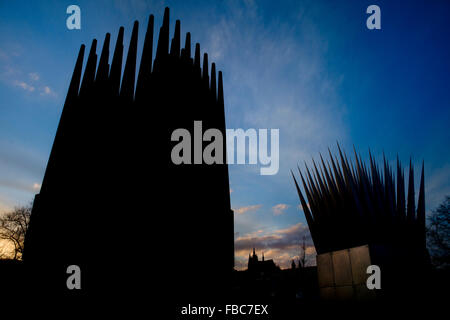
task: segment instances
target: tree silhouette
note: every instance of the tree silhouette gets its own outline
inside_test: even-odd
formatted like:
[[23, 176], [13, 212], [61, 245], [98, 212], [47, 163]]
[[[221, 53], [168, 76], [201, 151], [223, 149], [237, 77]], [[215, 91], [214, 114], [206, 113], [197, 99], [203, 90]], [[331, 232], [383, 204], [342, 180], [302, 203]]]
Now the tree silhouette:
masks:
[[21, 260], [24, 246], [24, 241], [26, 232], [28, 228], [31, 212], [31, 205], [25, 206], [17, 207], [12, 211], [1, 216], [0, 217], [0, 239], [5, 240], [10, 243], [14, 246], [13, 255], [13, 260]]
[[429, 221], [429, 225], [427, 229], [428, 244], [433, 264], [440, 268], [448, 268], [450, 265], [450, 196], [446, 196], [445, 200], [434, 210], [428, 219]]

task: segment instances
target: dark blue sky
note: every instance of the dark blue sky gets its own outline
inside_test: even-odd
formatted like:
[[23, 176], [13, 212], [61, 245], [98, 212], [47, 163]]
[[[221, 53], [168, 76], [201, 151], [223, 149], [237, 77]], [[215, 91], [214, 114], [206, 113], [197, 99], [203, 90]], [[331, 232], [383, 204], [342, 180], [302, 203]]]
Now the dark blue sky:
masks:
[[[190, 30], [194, 42], [200, 42], [202, 48], [224, 73], [224, 83], [227, 123], [228, 128], [280, 128], [280, 172], [274, 176], [260, 176], [258, 166], [230, 166], [232, 205], [236, 210], [237, 263], [243, 260], [249, 246], [255, 245], [282, 264], [294, 256], [297, 249], [293, 244], [303, 229], [305, 222], [288, 170], [330, 148], [335, 152], [337, 140], [350, 152], [353, 144], [367, 160], [369, 147], [380, 161], [383, 150], [392, 164], [398, 154], [405, 165], [411, 156], [416, 167], [425, 159], [427, 210], [433, 209], [450, 191], [450, 95], [450, 51], [448, 18], [450, 14], [450, 1], [228, 1], [136, 1], [38, 1], [0, 1], [0, 211], [28, 202], [39, 189], [80, 43], [90, 46], [93, 37], [97, 38], [101, 47], [105, 33], [111, 31], [113, 44], [120, 26], [125, 26], [125, 44], [129, 41], [133, 20], [140, 21], [140, 51], [149, 13], [155, 14], [155, 30], [159, 30], [164, 7], [169, 6], [171, 10], [171, 34], [175, 19], [181, 19], [182, 34]], [[75, 3], [81, 7], [81, 30], [67, 30], [66, 25], [66, 7]], [[381, 9], [381, 30], [367, 30], [366, 25], [366, 7], [376, 3]]]

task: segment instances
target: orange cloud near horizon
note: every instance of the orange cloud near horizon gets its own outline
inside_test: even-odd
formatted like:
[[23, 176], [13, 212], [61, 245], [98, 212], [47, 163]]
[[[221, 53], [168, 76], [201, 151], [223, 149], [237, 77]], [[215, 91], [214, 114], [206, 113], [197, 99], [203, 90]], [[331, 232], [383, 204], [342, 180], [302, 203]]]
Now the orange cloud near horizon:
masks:
[[235, 241], [235, 268], [238, 270], [244, 270], [247, 268], [248, 256], [252, 251], [255, 248], [259, 257], [264, 252], [265, 259], [273, 259], [275, 263], [283, 269], [290, 268], [292, 260], [297, 262], [302, 251], [301, 247], [303, 242], [303, 236], [306, 236], [306, 250], [307, 265], [315, 265], [315, 260], [316, 252], [309, 233], [309, 229], [302, 223], [298, 223], [286, 228], [276, 230], [272, 232], [266, 232], [259, 230], [237, 237]]

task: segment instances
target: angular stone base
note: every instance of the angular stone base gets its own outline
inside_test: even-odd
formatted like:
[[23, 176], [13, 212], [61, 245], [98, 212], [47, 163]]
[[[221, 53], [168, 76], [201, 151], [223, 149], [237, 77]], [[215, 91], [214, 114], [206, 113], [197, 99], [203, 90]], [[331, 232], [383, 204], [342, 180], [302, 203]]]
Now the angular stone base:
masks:
[[366, 272], [367, 268], [371, 263], [370, 253], [368, 245], [358, 247], [330, 252], [318, 255], [317, 258], [318, 278], [320, 297], [325, 300], [344, 300], [348, 301], [352, 300], [361, 301], [373, 300], [376, 296], [375, 290], [369, 290], [366, 285], [366, 281], [368, 276]]

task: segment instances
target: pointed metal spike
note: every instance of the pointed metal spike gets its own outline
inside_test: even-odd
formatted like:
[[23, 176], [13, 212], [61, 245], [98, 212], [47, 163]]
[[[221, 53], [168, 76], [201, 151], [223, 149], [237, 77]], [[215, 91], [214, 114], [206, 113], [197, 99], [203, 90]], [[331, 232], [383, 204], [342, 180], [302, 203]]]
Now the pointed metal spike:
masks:
[[414, 170], [413, 168], [411, 158], [410, 160], [410, 164], [409, 177], [408, 185], [407, 206], [407, 217], [408, 221], [414, 221], [415, 219], [415, 201], [414, 180]]
[[138, 36], [138, 30], [139, 24], [136, 20], [133, 27], [131, 39], [126, 62], [124, 72], [121, 89], [120, 96], [129, 101], [133, 100], [134, 94], [135, 77], [136, 67], [137, 50]]
[[172, 40], [171, 48], [170, 50], [170, 54], [175, 57], [179, 57], [180, 55], [180, 42], [181, 38], [180, 33], [180, 20], [176, 20], [175, 30], [173, 39]]
[[330, 193], [331, 191], [333, 195], [337, 193], [337, 189], [335, 183], [330, 174], [333, 174], [329, 170], [325, 164], [324, 160], [321, 154], [320, 155], [321, 160], [323, 171], [324, 171], [327, 182], [330, 189]]
[[158, 64], [157, 60], [164, 59], [162, 58], [166, 57], [169, 51], [169, 9], [170, 8], [166, 7], [164, 13], [163, 23], [161, 28], [160, 29], [160, 30], [157, 47], [156, 51], [155, 64]]
[[404, 177], [402, 168], [399, 159], [398, 154], [397, 157], [397, 214], [398, 216], [402, 221], [405, 216], [406, 212], [405, 205], [405, 198], [404, 181]]
[[311, 203], [310, 190], [307, 185], [304, 178], [298, 165], [297, 164], [297, 168], [302, 181], [303, 186], [308, 199], [308, 202]]
[[154, 15], [150, 15], [145, 37], [140, 65], [136, 89], [136, 97], [138, 98], [149, 79], [151, 75], [152, 64], [153, 44]]
[[328, 150], [332, 166], [334, 175], [334, 179], [336, 180], [336, 184], [339, 191], [341, 191], [345, 189], [344, 187], [344, 183], [340, 171], [336, 165], [336, 164], [329, 148], [328, 149]]
[[319, 203], [320, 199], [320, 192], [318, 191], [318, 187], [316, 182], [315, 182], [313, 177], [312, 177], [309, 169], [305, 161], [305, 165], [307, 173], [308, 179], [308, 183], [310, 184], [310, 188], [312, 191], [312, 195], [316, 202]]
[[185, 45], [184, 50], [185, 48], [185, 53], [187, 57], [187, 58], [191, 58], [191, 36], [190, 32], [187, 32], [186, 34]]
[[93, 39], [86, 66], [81, 86], [80, 93], [81, 94], [85, 93], [87, 89], [91, 86], [94, 81], [95, 77], [96, 66], [97, 60], [96, 48], [97, 44], [97, 40]]
[[425, 227], [426, 223], [425, 202], [424, 176], [424, 162], [422, 163], [421, 178], [420, 183], [419, 196], [417, 210], [417, 217], [418, 231], [422, 246], [425, 248], [426, 246], [426, 231]]
[[305, 215], [311, 235], [312, 238], [317, 251], [321, 252], [315, 228], [315, 222], [310, 211], [306, 202], [301, 192], [300, 188], [294, 175], [291, 169], [291, 174], [293, 178], [300, 201]]
[[118, 95], [119, 93], [122, 69], [123, 49], [124, 27], [120, 27], [115, 47], [109, 78], [111, 89], [114, 95]]
[[208, 54], [206, 53], [204, 53], [203, 64], [203, 73], [202, 77], [203, 79], [208, 85], [209, 87], [209, 82], [208, 65]]
[[358, 178], [361, 183], [362, 183], [363, 179], [363, 169], [362, 169], [360, 157], [359, 158], [354, 145], [353, 146], [355, 159], [356, 161], [356, 170], [357, 168]]
[[308, 186], [303, 176], [299, 167], [297, 166], [298, 171], [305, 191], [306, 196], [307, 196], [309, 207], [313, 216], [315, 221], [318, 222], [317, 216], [317, 212], [315, 212], [315, 208], [314, 201], [311, 188]]
[[313, 158], [312, 160], [315, 171], [315, 175], [316, 181], [317, 182], [320, 189], [320, 193], [323, 195], [327, 194], [328, 192], [328, 191], [325, 185], [319, 172], [315, 162]]
[[345, 160], [341, 149], [338, 142], [337, 141], [337, 145], [339, 153], [341, 164], [341, 165], [345, 180], [347, 181], [349, 178], [350, 172], [349, 174], [349, 169]]
[[295, 177], [291, 169], [291, 174], [294, 180], [297, 192], [301, 202], [303, 209], [303, 210], [308, 221], [308, 225], [312, 225], [314, 221], [311, 215], [310, 211], [306, 202], [303, 196], [299, 186]]
[[66, 103], [73, 100], [77, 95], [78, 97], [78, 92], [81, 78], [83, 61], [85, 49], [85, 45], [83, 43], [80, 47], [79, 51], [72, 76], [69, 87], [65, 102]]
[[219, 71], [218, 80], [218, 101], [221, 106], [224, 105], [223, 85], [222, 75], [222, 71]]
[[200, 44], [198, 43], [196, 43], [195, 48], [195, 54], [194, 63], [195, 67], [201, 68], [200, 67]]
[[165, 9], [163, 19], [163, 27], [169, 28], [169, 21], [170, 11], [169, 7], [165, 7]]
[[[74, 69], [71, 79], [66, 97], [62, 111], [61, 117], [59, 122], [53, 146], [50, 155], [50, 159], [54, 158], [54, 154], [58, 148], [57, 145], [64, 142], [63, 141], [60, 135], [64, 135], [65, 128], [68, 122], [70, 123], [70, 111], [74, 106], [73, 104], [76, 100], [78, 96], [81, 78], [82, 71], [83, 61], [85, 50], [85, 46], [83, 43], [80, 47]], [[49, 172], [51, 167], [47, 166], [43, 179], [42, 183], [41, 194], [47, 189], [49, 177], [50, 176]]]
[[102, 81], [106, 81], [109, 75], [109, 53], [110, 37], [110, 33], [106, 33], [104, 42], [101, 54], [96, 77], [96, 82]]
[[217, 100], [216, 91], [216, 72], [215, 63], [212, 63], [211, 68], [211, 82], [210, 86], [212, 94], [215, 100], [216, 98]]

